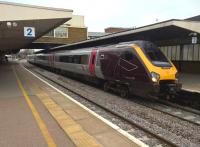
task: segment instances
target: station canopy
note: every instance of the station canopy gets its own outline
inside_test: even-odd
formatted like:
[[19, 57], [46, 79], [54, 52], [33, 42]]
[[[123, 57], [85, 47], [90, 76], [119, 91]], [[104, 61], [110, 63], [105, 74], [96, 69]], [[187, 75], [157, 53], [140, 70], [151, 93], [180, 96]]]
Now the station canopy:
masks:
[[191, 44], [191, 37], [195, 36], [199, 38], [200, 38], [200, 21], [188, 20], [181, 20], [174, 19], [166, 21], [165, 21], [145, 26], [137, 28], [132, 29], [118, 33], [116, 33], [89, 40], [84, 41], [67, 45], [60, 46], [52, 48], [50, 49], [52, 50], [45, 50], [40, 52], [53, 52], [63, 50], [68, 50], [81, 48], [99, 46], [107, 44], [119, 43], [120, 42], [139, 40], [146, 40], [151, 41], [157, 44], [158, 45], [183, 43], [183, 41], [187, 43], [187, 42]]
[[16, 51], [20, 49], [28, 47], [31, 43], [45, 34], [51, 30], [66, 22], [72, 18], [72, 14], [73, 12], [72, 10], [62, 9], [53, 8], [37, 6], [21, 4], [16, 3], [4, 2], [0, 1], [0, 54], [7, 53], [11, 51]]

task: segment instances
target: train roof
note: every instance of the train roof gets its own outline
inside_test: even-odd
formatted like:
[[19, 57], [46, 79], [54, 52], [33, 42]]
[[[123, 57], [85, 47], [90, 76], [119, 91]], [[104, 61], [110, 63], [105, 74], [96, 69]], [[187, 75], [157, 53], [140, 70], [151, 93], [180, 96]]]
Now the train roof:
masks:
[[[68, 50], [58, 51], [60, 52], [53, 52], [57, 54], [55, 55], [62, 55], [67, 53], [68, 55], [73, 54], [73, 55], [80, 54], [88, 54], [92, 51], [91, 50], [95, 49], [100, 50], [104, 50], [115, 49], [113, 48], [117, 49], [118, 48], [129, 47], [133, 44], [136, 44], [140, 46], [144, 46], [146, 43], [150, 43], [152, 42], [141, 40], [136, 40], [138, 41], [133, 41], [123, 42], [115, 44], [105, 45], [98, 46], [85, 48]], [[40, 56], [45, 54], [41, 53], [40, 54], [36, 54]], [[46, 54], [45, 55], [52, 54], [50, 53], [48, 53]]]
[[[65, 50], [57, 52], [53, 52], [57, 54], [55, 55], [64, 55], [66, 54], [71, 55], [69, 54], [74, 55], [78, 54], [76, 55], [86, 54], [90, 54], [91, 50], [95, 49], [100, 50], [118, 49], [126, 47], [130, 47], [132, 44], [136, 44], [142, 47], [146, 44], [148, 43], [152, 43], [150, 41], [138, 40], [137, 41], [121, 42], [121, 43], [106, 45], [97, 46], [93, 47], [84, 48], [73, 50], [75, 49], [71, 50]], [[48, 54], [39, 53], [41, 54], [37, 54], [37, 56], [43, 55], [47, 55], [46, 56], [52, 53], [46, 53]]]

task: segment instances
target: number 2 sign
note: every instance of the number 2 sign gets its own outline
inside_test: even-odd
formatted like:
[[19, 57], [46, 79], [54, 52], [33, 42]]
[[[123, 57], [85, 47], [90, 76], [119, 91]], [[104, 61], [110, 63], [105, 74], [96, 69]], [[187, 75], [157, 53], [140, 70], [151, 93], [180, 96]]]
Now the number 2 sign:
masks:
[[24, 36], [27, 37], [35, 37], [35, 28], [33, 27], [24, 27]]

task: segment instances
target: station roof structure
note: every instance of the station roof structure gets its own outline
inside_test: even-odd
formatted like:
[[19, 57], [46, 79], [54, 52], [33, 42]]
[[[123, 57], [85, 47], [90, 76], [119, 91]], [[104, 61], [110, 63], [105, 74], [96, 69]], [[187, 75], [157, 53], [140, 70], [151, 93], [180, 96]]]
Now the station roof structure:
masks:
[[180, 20], [174, 19], [170, 19], [172, 20], [169, 20], [153, 24], [137, 28], [132, 29], [125, 31], [108, 35], [93, 39], [75, 43], [67, 45], [57, 46], [59, 47], [54, 47], [49, 50], [44, 50], [39, 52], [53, 52], [63, 50], [68, 50], [81, 48], [88, 47], [100, 46], [106, 44], [110, 44], [127, 41], [140, 40], [146, 40], [154, 42], [158, 44], [161, 42], [168, 40], [174, 40], [178, 41], [182, 39], [186, 39], [191, 38], [191, 35], [195, 34], [199, 36], [200, 34], [200, 21]]
[[71, 19], [73, 11], [74, 10], [62, 9], [45, 7], [14, 3], [0, 1], [0, 54], [6, 52], [17, 50], [24, 48], [34, 41], [48, 32]]

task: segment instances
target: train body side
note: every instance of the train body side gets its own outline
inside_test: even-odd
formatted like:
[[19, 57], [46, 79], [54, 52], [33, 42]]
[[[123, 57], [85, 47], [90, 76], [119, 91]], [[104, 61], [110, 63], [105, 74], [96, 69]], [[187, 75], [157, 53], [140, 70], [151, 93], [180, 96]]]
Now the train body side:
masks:
[[[109, 46], [75, 50], [71, 51], [66, 51], [61, 53], [47, 54], [43, 54], [35, 55], [34, 60], [31, 57], [30, 62], [52, 69], [69, 72], [70, 75], [77, 75], [83, 79], [87, 80], [89, 79], [100, 80], [104, 83], [108, 83], [111, 88], [125, 89], [126, 87], [130, 93], [142, 96], [154, 95], [157, 96], [162, 93], [169, 93], [172, 91], [176, 91], [179, 87], [177, 83], [176, 75], [177, 71], [174, 65], [169, 61], [165, 59], [165, 62], [159, 60], [161, 59], [156, 58], [153, 51], [157, 51], [154, 47], [150, 48], [152, 50], [146, 50], [147, 46], [152, 46], [152, 43], [144, 41], [135, 42], [129, 43], [122, 45], [109, 45]], [[165, 57], [162, 55], [162, 59], [167, 57]]]
[[144, 92], [145, 94], [150, 88], [151, 83], [149, 75], [147, 70], [140, 60], [140, 58], [134, 48], [128, 46], [124, 47], [120, 47], [112, 47], [109, 49], [105, 48], [104, 50], [100, 50], [99, 57], [102, 72], [105, 80], [109, 81], [116, 84], [128, 87], [129, 91], [133, 94], [144, 96]]

